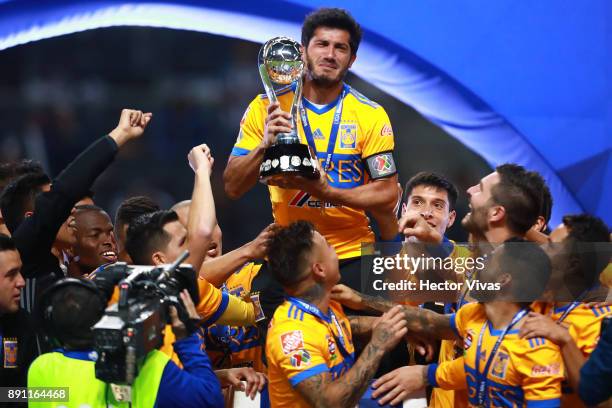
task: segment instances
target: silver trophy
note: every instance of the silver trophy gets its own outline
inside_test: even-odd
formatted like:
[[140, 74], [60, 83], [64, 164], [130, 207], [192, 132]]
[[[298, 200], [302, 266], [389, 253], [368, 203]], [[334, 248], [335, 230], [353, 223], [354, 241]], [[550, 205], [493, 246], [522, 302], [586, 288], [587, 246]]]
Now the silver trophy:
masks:
[[287, 37], [276, 37], [264, 43], [259, 52], [258, 61], [259, 71], [267, 96], [271, 104], [278, 101], [273, 84], [286, 85], [296, 83], [293, 100], [290, 111], [292, 127], [292, 132], [277, 134], [276, 142], [265, 151], [263, 160], [260, 166], [260, 181], [267, 184], [273, 179], [285, 177], [289, 175], [297, 175], [309, 178], [318, 178], [320, 174], [313, 158], [307, 145], [301, 143], [297, 131], [297, 117], [302, 95], [304, 64], [302, 58], [299, 43]]

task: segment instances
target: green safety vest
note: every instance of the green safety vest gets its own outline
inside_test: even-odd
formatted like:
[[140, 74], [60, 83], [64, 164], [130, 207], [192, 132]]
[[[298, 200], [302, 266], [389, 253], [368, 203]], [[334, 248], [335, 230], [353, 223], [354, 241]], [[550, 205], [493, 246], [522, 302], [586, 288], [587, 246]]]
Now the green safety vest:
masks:
[[[31, 365], [28, 371], [28, 387], [69, 387], [69, 402], [29, 402], [29, 407], [33, 408], [64, 407], [68, 408], [129, 407], [127, 402], [119, 403], [114, 398], [110, 385], [99, 380], [95, 376], [95, 358], [85, 359], [67, 357], [60, 352], [51, 352], [39, 356]], [[169, 357], [158, 350], [154, 350], [148, 354], [131, 389], [132, 403], [132, 408], [153, 408], [156, 400], [161, 379], [165, 366], [169, 361]]]

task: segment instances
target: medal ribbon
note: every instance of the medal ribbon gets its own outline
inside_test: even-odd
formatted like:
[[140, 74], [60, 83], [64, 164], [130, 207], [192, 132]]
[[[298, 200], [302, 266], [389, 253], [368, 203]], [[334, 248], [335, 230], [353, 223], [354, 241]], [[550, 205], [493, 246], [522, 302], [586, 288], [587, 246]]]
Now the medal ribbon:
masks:
[[[331, 165], [341, 119], [344, 99], [349, 90], [348, 86], [345, 84], [336, 104], [328, 145], [326, 158], [322, 169], [327, 172]], [[301, 102], [300, 104], [300, 113], [303, 130], [308, 144], [315, 155], [314, 159], [318, 161], [316, 147], [313, 134], [308, 119], [306, 110]]]
[[486, 398], [486, 392], [488, 381], [487, 377], [491, 364], [505, 336], [512, 327], [528, 313], [529, 309], [522, 309], [515, 314], [515, 315], [508, 326], [506, 326], [500, 334], [489, 355], [489, 357], [482, 373], [480, 371], [481, 349], [485, 331], [489, 323], [488, 320], [484, 323], [480, 332], [477, 345], [476, 358], [476, 371], [478, 387], [477, 399], [478, 401], [478, 406], [483, 406]]
[[315, 306], [300, 299], [293, 297], [288, 297], [288, 301], [306, 313], [310, 314], [326, 323], [329, 327], [329, 323], [333, 323], [338, 333], [338, 336], [331, 330], [333, 336], [339, 347], [340, 352], [342, 355], [344, 360], [348, 365], [352, 365], [354, 363], [354, 359], [348, 351], [346, 346], [344, 332], [336, 316], [331, 308], [329, 310], [329, 315], [324, 314]]

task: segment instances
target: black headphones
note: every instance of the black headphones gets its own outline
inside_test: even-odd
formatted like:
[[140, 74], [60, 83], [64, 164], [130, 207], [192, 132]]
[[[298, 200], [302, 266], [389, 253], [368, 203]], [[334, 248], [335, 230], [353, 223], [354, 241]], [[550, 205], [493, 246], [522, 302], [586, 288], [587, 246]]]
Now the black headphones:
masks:
[[98, 314], [102, 316], [106, 307], [107, 301], [103, 294], [92, 280], [72, 278], [63, 278], [44, 290], [41, 295], [37, 310], [37, 316], [46, 336], [48, 337], [53, 347], [61, 347], [58, 334], [53, 325], [54, 318], [53, 315], [53, 299], [56, 293], [62, 289], [72, 286], [82, 287], [90, 291], [96, 297], [100, 300]]

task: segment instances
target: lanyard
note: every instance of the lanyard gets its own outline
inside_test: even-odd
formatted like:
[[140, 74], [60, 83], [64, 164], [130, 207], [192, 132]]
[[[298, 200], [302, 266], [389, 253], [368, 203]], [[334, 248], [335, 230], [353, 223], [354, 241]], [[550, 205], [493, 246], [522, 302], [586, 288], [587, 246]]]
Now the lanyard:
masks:
[[[561, 324], [568, 315], [577, 307], [582, 303], [580, 300], [576, 300], [572, 302], [557, 320], [556, 322], [557, 324]], [[554, 313], [554, 304], [551, 312]]]
[[[342, 114], [343, 105], [343, 101], [348, 91], [348, 86], [345, 84], [336, 104], [332, 126], [329, 139], [326, 158], [322, 169], [326, 172], [329, 170], [332, 160]], [[300, 103], [300, 113], [302, 125], [308, 144], [315, 155], [315, 160], [318, 160], [316, 156], [317, 151], [313, 135], [303, 103]]]
[[477, 396], [478, 402], [478, 406], [483, 406], [486, 396], [487, 383], [488, 383], [487, 375], [493, 360], [505, 336], [512, 327], [528, 313], [529, 309], [522, 309], [516, 313], [509, 325], [505, 327], [499, 336], [491, 351], [483, 372], [481, 373], [479, 368], [480, 364], [482, 342], [483, 340], [485, 331], [489, 323], [488, 319], [483, 325], [479, 337], [477, 345], [476, 358], [476, 371], [478, 386], [478, 392]]
[[338, 333], [338, 336], [331, 330], [333, 336], [337, 344], [338, 342], [340, 352], [348, 365], [352, 365], [354, 363], [354, 359], [347, 350], [343, 330], [339, 322], [332, 309], [329, 307], [329, 316], [327, 316], [321, 312], [318, 308], [313, 305], [294, 297], [288, 297], [288, 300], [301, 310], [312, 315], [328, 324], [333, 323]]

